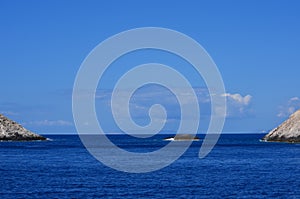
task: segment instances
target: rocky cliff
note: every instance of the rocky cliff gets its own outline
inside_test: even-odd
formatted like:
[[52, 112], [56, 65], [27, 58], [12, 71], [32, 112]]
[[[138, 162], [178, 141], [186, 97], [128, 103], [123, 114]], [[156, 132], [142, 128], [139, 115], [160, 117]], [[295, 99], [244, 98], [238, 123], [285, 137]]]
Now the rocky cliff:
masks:
[[266, 141], [281, 142], [300, 142], [300, 109], [293, 114], [284, 122], [278, 127], [274, 129], [265, 136], [262, 140]]
[[44, 137], [31, 132], [26, 129], [19, 124], [7, 118], [1, 114], [0, 115], [0, 141], [22, 141], [41, 140], [46, 140], [46, 138]]

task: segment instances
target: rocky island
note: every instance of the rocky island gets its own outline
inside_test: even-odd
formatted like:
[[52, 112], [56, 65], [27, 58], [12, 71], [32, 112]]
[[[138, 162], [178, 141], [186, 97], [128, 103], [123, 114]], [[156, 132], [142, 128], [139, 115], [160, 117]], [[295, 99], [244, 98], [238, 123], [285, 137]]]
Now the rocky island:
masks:
[[199, 138], [189, 134], [179, 134], [174, 137], [165, 138], [164, 140], [167, 141], [197, 141], [201, 140]]
[[284, 122], [278, 127], [274, 129], [265, 136], [262, 140], [262, 141], [279, 142], [299, 143], [300, 143], [300, 109], [293, 114]]
[[25, 141], [42, 140], [46, 140], [46, 138], [37, 134], [33, 133], [26, 129], [15, 121], [9, 119], [1, 114], [0, 115], [0, 141]]

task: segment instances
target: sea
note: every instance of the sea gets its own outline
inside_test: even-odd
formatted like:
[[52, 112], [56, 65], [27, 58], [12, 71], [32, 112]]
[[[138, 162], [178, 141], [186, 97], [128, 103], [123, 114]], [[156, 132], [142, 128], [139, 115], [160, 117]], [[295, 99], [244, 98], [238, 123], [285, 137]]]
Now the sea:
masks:
[[[276, 143], [259, 142], [263, 134], [222, 134], [217, 144], [208, 156], [203, 159], [198, 159], [198, 154], [202, 141], [194, 142], [190, 147], [180, 158], [170, 165], [160, 170], [148, 173], [137, 174], [118, 171], [104, 165], [93, 157], [86, 149], [77, 135], [44, 135], [52, 141], [18, 142], [0, 142], [0, 198], [100, 198], [238, 198], [300, 198], [300, 144]], [[132, 139], [126, 135], [110, 135], [109, 139], [129, 151], [147, 151], [160, 148], [166, 145], [164, 139], [169, 135], [156, 135], [147, 139]]]

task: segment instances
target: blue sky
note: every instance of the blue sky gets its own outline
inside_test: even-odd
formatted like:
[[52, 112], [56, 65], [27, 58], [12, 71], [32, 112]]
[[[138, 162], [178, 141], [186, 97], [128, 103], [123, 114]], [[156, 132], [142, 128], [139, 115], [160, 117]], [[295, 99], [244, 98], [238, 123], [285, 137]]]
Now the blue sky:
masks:
[[[0, 1], [0, 56], [1, 78], [0, 112], [9, 117], [23, 124], [29, 129], [39, 133], [76, 133], [72, 115], [72, 89], [76, 74], [82, 62], [91, 50], [102, 41], [115, 34], [129, 29], [149, 26], [169, 28], [179, 31], [195, 39], [206, 49], [217, 65], [223, 77], [227, 94], [229, 111], [224, 130], [228, 132], [259, 132], [273, 128], [287, 117], [292, 112], [300, 107], [299, 79], [300, 67], [300, 3], [296, 1], [185, 1], [105, 1], [8, 1]], [[158, 55], [157, 52], [144, 52], [129, 56], [126, 61], [120, 61], [119, 65], [134, 63], [144, 63], [153, 60], [176, 64], [180, 71], [180, 62], [163, 54]], [[123, 72], [117, 64], [109, 70], [103, 81], [107, 81], [97, 94], [101, 94], [101, 89], [111, 89], [115, 79]], [[201, 82], [196, 82], [197, 77], [192, 70], [181, 69], [190, 80], [200, 96], [204, 96], [206, 92]], [[150, 87], [139, 93], [134, 101], [135, 105], [149, 106], [147, 98], [141, 98], [145, 93], [158, 92], [160, 88]], [[103, 112], [97, 114], [107, 126], [107, 131], [117, 130], [110, 119], [108, 106]], [[141, 124], [147, 123], [147, 117], [141, 117], [145, 113], [133, 110], [133, 116], [137, 118]], [[173, 112], [172, 118], [177, 118], [176, 104], [168, 103]], [[106, 95], [97, 102], [99, 106], [106, 106], [102, 102], [110, 95], [108, 90]], [[167, 99], [169, 94], [164, 93], [160, 97], [154, 94], [154, 98]], [[200, 97], [204, 100], [202, 109], [209, 112], [205, 101], [205, 97]], [[172, 131], [176, 124], [168, 128]]]

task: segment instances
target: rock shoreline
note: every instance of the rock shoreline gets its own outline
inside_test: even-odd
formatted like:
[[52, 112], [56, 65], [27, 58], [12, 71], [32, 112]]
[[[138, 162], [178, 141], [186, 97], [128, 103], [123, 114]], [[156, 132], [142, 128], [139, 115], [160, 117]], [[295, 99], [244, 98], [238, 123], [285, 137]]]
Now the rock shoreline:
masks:
[[197, 141], [201, 140], [197, 137], [189, 134], [178, 134], [174, 137], [170, 137], [163, 139], [166, 141]]
[[0, 115], [0, 141], [36, 141], [41, 140], [39, 141], [47, 140], [47, 138], [29, 131], [15, 121], [9, 119], [1, 114]]
[[300, 143], [300, 109], [293, 114], [284, 122], [279, 126], [271, 131], [265, 136], [262, 139], [262, 141], [273, 142], [279, 142], [296, 143]]

